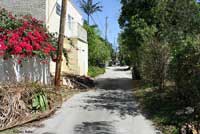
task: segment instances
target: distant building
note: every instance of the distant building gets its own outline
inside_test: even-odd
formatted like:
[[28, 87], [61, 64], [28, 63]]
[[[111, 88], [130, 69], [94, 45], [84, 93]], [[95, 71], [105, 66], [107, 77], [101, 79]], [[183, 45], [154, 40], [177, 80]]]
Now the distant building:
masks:
[[[63, 57], [62, 73], [70, 73], [80, 75], [87, 75], [88, 71], [88, 53], [87, 34], [86, 30], [83, 27], [83, 18], [80, 12], [79, 11], [70, 0], [68, 0], [67, 7], [66, 27], [65, 31], [65, 35], [66, 37], [64, 43], [64, 48], [68, 49], [69, 63], [67, 67], [66, 62], [64, 58]], [[18, 15], [23, 15], [30, 14], [34, 17], [45, 22], [48, 30], [53, 33], [57, 32], [58, 34], [59, 30], [60, 23], [61, 7], [61, 0], [0, 0], [0, 6]], [[55, 63], [51, 61], [50, 66], [50, 70], [53, 76], [55, 73]]]

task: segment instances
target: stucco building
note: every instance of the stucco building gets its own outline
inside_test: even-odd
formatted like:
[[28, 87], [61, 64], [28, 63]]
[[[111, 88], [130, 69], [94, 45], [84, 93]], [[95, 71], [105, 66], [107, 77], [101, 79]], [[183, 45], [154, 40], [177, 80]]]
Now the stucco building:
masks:
[[[68, 73], [82, 75], [87, 75], [88, 71], [88, 53], [87, 34], [86, 30], [83, 27], [83, 18], [80, 12], [70, 0], [68, 0], [67, 5], [67, 10], [65, 34], [66, 37], [64, 43], [64, 48], [66, 48], [68, 52], [69, 62], [67, 66], [64, 58], [63, 57], [62, 73]], [[59, 33], [60, 20], [61, 10], [61, 0], [0, 0], [0, 7], [6, 8], [8, 10], [18, 15], [23, 15], [30, 14], [34, 17], [45, 22], [46, 24], [47, 29], [51, 32], [55, 33]], [[50, 71], [53, 76], [55, 73], [55, 63], [51, 61], [50, 66]]]

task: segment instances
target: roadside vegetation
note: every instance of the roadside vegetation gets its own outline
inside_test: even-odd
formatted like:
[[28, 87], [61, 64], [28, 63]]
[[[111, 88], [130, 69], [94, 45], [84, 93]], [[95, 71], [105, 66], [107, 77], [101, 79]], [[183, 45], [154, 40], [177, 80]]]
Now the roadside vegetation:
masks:
[[95, 77], [101, 74], [104, 74], [105, 72], [105, 68], [104, 67], [102, 68], [103, 67], [93, 66], [89, 66], [88, 75], [92, 77]]
[[112, 46], [109, 42], [101, 37], [100, 32], [97, 26], [98, 25], [90, 25], [90, 16], [91, 18], [93, 14], [97, 12], [101, 12], [103, 7], [102, 7], [100, 2], [93, 3], [95, 2], [91, 0], [80, 0], [80, 7], [87, 16], [87, 22], [85, 22], [84, 27], [87, 31], [88, 35], [89, 59], [89, 76], [94, 77], [104, 73], [105, 71], [105, 66], [107, 61], [111, 60], [111, 56], [114, 51], [113, 52]]
[[[134, 88], [134, 95], [140, 104], [140, 108], [141, 108], [148, 119], [152, 120], [159, 129], [165, 134], [180, 134], [181, 129], [186, 128], [186, 122], [189, 123], [193, 122], [193, 123], [197, 124], [199, 120], [195, 117], [195, 115], [190, 107], [185, 107], [183, 103], [185, 102], [181, 101], [177, 98], [177, 94], [173, 87], [166, 87], [164, 88], [166, 89], [161, 92], [154, 87], [149, 85], [142, 82], [140, 82], [139, 86]], [[191, 130], [187, 130], [190, 131], [196, 132], [195, 128], [196, 126], [190, 124], [189, 127], [190, 125]]]
[[105, 72], [105, 66], [106, 62], [110, 60], [111, 58], [112, 48], [111, 44], [104, 40], [100, 35], [100, 33], [97, 27], [95, 26], [89, 26], [86, 22], [84, 26], [88, 33], [88, 37], [89, 57], [89, 76], [94, 77]]
[[157, 123], [157, 125], [161, 127], [166, 134], [177, 134], [182, 132], [180, 131], [199, 131], [200, 125], [200, 111], [199, 107], [200, 101], [200, 32], [200, 5], [194, 0], [178, 0], [174, 1], [170, 0], [144, 0], [146, 1], [136, 0], [131, 1], [125, 0], [121, 0], [122, 9], [119, 21], [122, 31], [118, 40], [120, 45], [119, 57], [121, 64], [129, 65], [132, 69], [133, 79], [143, 81], [143, 84], [138, 89], [135, 94], [139, 99], [143, 109], [151, 119]]

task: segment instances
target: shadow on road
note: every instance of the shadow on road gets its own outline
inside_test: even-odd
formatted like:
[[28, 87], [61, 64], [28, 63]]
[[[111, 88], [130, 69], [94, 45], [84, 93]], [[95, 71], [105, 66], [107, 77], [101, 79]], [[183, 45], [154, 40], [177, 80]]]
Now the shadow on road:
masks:
[[115, 71], [129, 71], [130, 69], [130, 67], [126, 67], [128, 68], [117, 68], [113, 70]]
[[[96, 90], [95, 94], [90, 94], [83, 100], [85, 104], [80, 106], [80, 107], [88, 111], [93, 111], [97, 110], [106, 112], [110, 113], [119, 117], [123, 120], [130, 119], [130, 116], [136, 116], [139, 114], [138, 105], [134, 99], [133, 94], [133, 82], [131, 78], [129, 78], [129, 72], [127, 72], [127, 75], [123, 73], [120, 73], [120, 71], [128, 71], [125, 69], [127, 68], [114, 68], [117, 69], [113, 71], [119, 71], [119, 75], [118, 75], [111, 73], [109, 74], [113, 75], [111, 74], [115, 75], [113, 76], [106, 75], [109, 77], [105, 78], [98, 78], [95, 82], [96, 86]], [[114, 122], [100, 121], [96, 122], [84, 122], [81, 124], [77, 125], [74, 129], [75, 134], [117, 134], [116, 129], [113, 125]]]
[[113, 122], [100, 121], [102, 122], [83, 122], [83, 123], [76, 126], [75, 126], [74, 130], [74, 134], [116, 134], [115, 129], [111, 124]]
[[91, 111], [97, 109], [101, 110], [103, 109], [107, 110], [112, 113], [116, 113], [121, 115], [119, 116], [123, 118], [127, 116], [125, 115], [129, 115], [136, 116], [138, 113], [138, 105], [134, 99], [133, 94], [132, 87], [132, 80], [128, 78], [121, 78], [117, 79], [98, 79], [97, 84], [97, 90], [99, 94], [100, 95], [94, 96], [88, 96], [86, 100], [85, 99], [85, 104], [84, 106], [80, 106], [87, 110]]
[[98, 89], [113, 90], [120, 90], [118, 89], [125, 90], [132, 90], [133, 88], [133, 83], [132, 79], [128, 78], [118, 78], [114, 79], [108, 78], [101, 78], [95, 81], [96, 85], [97, 90]]

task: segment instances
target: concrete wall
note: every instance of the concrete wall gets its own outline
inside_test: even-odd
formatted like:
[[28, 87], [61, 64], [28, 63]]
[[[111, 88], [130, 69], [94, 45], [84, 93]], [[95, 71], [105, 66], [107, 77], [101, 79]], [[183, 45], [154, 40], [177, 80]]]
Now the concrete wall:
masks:
[[[77, 41], [78, 40], [69, 40], [65, 38], [64, 44], [64, 48], [67, 49], [68, 53], [68, 58], [69, 56], [68, 63], [69, 61], [68, 65], [66, 65], [66, 61], [64, 59], [62, 65], [62, 69], [63, 73], [67, 73], [79, 75], [79, 71], [78, 62], [79, 59], [78, 58]], [[70, 44], [73, 43], [73, 46]]]
[[17, 15], [25, 15], [30, 14], [34, 16], [36, 18], [40, 20], [45, 21], [46, 19], [45, 15], [46, 9], [46, 0], [0, 0], [0, 6], [7, 9], [8, 10], [12, 12]]
[[79, 40], [77, 41], [78, 51], [78, 61], [79, 73], [80, 75], [84, 75], [87, 76], [88, 72], [88, 44], [83, 42]]
[[[75, 38], [75, 39], [68, 40], [65, 38], [64, 44], [64, 48], [68, 50], [68, 58], [69, 56], [68, 62], [69, 62], [67, 66], [66, 63], [64, 56], [63, 58], [62, 67], [62, 72], [63, 74], [68, 73], [78, 75], [83, 75], [87, 76], [88, 72], [88, 47], [87, 43], [85, 43]], [[52, 62], [51, 65], [55, 70], [55, 64], [54, 66]], [[73, 43], [73, 46], [69, 44], [71, 43], [69, 42]]]
[[30, 58], [18, 65], [17, 58], [13, 58], [13, 59], [6, 60], [0, 59], [0, 79], [0, 83], [8, 83], [27, 82], [38, 82], [42, 84], [51, 84], [51, 79], [50, 75], [49, 64], [42, 63], [40, 59], [38, 58]]
[[[63, 47], [69, 51], [71, 52], [68, 52], [68, 62], [69, 62], [67, 66], [67, 61], [66, 61], [64, 56], [61, 58], [63, 58], [62, 65], [62, 74], [79, 74], [78, 61], [78, 54], [76, 49], [71, 44], [70, 46], [70, 42], [66, 37], [64, 40], [64, 45]], [[55, 74], [56, 64], [55, 62], [51, 61], [50, 64], [50, 71], [53, 76]]]
[[72, 26], [70, 28], [66, 27], [65, 34], [67, 37], [72, 38], [77, 38], [84, 42], [87, 42], [87, 31], [83, 28], [84, 27], [79, 24], [80, 23], [75, 22], [73, 22], [68, 25]]

